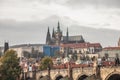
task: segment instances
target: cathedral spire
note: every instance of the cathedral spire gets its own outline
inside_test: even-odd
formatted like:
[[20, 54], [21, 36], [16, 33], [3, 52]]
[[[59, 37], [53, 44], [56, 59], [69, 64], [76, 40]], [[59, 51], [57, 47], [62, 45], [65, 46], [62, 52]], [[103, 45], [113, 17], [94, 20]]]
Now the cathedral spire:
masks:
[[58, 20], [58, 25], [57, 29], [60, 33], [60, 24]]
[[66, 43], [68, 43], [69, 37], [68, 27], [67, 26], [66, 38]]
[[52, 38], [55, 38], [55, 32], [53, 27]]
[[49, 29], [49, 26], [48, 29], [46, 39], [46, 44], [48, 44], [48, 46], [51, 42], [51, 37]]

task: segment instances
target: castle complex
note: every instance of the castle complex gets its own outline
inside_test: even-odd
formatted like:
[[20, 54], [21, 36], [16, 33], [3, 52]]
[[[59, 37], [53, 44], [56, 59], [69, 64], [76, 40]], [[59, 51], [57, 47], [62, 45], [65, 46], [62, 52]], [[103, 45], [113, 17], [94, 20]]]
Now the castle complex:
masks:
[[61, 30], [60, 27], [60, 23], [58, 22], [57, 30], [55, 32], [53, 27], [52, 37], [49, 30], [49, 26], [48, 28], [46, 40], [46, 44], [49, 45], [60, 45], [62, 43], [66, 44], [67, 43], [84, 43], [85, 42], [82, 36], [83, 35], [73, 36], [69, 36], [68, 28], [67, 27], [67, 31], [65, 36], [63, 35]]

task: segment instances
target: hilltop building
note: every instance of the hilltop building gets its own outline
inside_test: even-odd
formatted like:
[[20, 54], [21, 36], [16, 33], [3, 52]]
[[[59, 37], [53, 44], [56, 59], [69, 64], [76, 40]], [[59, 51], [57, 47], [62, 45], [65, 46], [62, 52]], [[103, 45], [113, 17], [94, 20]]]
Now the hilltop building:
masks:
[[77, 43], [71, 44], [62, 44], [61, 47], [60, 52], [63, 53], [67, 53], [63, 51], [66, 51], [68, 47], [69, 51], [69, 53], [81, 53], [90, 54], [94, 54], [101, 51], [102, 49], [102, 47], [100, 43], [91, 43], [88, 42], [84, 43], [79, 43], [75, 44]]
[[16, 51], [18, 55], [16, 56], [21, 57], [37, 57], [43, 53], [43, 46], [45, 45], [41, 44], [23, 44], [19, 45], [15, 45], [10, 47], [10, 49], [12, 49]]
[[[82, 35], [79, 35], [71, 36], [70, 37], [69, 32], [67, 27], [66, 35], [63, 35], [63, 34], [60, 28], [60, 24], [58, 21], [57, 30], [55, 31], [53, 27], [53, 29], [52, 36], [50, 33], [49, 26], [48, 29], [46, 39], [46, 45], [53, 47], [53, 46], [57, 46], [60, 48], [58, 49], [60, 52], [60, 54], [64, 54], [64, 56], [67, 56], [71, 54], [69, 53], [73, 53], [76, 54], [82, 52], [80, 53], [87, 54], [94, 54], [101, 51], [102, 49], [102, 47], [100, 43], [93, 43], [85, 42], [85, 41]], [[44, 50], [45, 53], [45, 50], [48, 50], [48, 48], [44, 47], [45, 48], [47, 49], [45, 49]]]
[[73, 36], [69, 36], [69, 32], [67, 27], [67, 31], [65, 36], [64, 36], [60, 28], [60, 23], [58, 22], [57, 30], [55, 32], [53, 27], [52, 37], [49, 30], [49, 26], [48, 29], [46, 39], [46, 44], [49, 45], [57, 45], [58, 46], [63, 43], [63, 44], [74, 43], [84, 43], [85, 42], [83, 37], [82, 36], [82, 35]]
[[4, 45], [4, 47], [0, 47], [0, 55], [4, 55], [4, 51], [5, 52], [9, 49], [15, 50], [17, 54], [17, 57], [35, 57], [36, 59], [36, 55], [38, 58], [41, 54], [42, 56], [43, 50], [43, 48], [44, 44], [26, 44], [14, 45], [9, 47], [8, 43], [6, 42]]

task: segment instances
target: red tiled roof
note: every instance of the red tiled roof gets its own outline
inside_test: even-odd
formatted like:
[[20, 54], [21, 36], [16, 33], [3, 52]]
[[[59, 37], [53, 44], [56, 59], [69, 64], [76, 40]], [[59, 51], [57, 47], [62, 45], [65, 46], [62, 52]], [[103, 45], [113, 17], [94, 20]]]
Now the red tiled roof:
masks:
[[106, 47], [104, 48], [102, 49], [104, 50], [120, 50], [120, 47]]
[[90, 43], [89, 46], [92, 47], [102, 47], [100, 43]]
[[72, 44], [62, 44], [61, 47], [65, 47], [74, 48], [82, 48], [95, 47], [101, 47], [101, 44], [99, 43], [76, 43]]

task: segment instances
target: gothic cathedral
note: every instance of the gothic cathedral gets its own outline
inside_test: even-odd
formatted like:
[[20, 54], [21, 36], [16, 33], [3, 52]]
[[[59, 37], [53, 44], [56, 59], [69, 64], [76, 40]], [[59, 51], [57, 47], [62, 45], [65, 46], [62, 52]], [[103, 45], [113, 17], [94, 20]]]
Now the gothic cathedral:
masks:
[[58, 45], [59, 46], [61, 44], [74, 43], [84, 43], [85, 42], [82, 36], [82, 35], [73, 36], [69, 36], [68, 27], [67, 29], [66, 36], [63, 36], [62, 32], [60, 28], [60, 23], [58, 22], [57, 30], [55, 32], [53, 27], [52, 37], [50, 33], [49, 26], [48, 29], [46, 39], [46, 44], [49, 45]]

